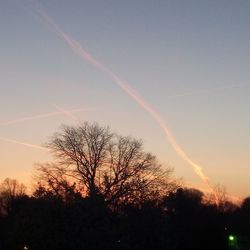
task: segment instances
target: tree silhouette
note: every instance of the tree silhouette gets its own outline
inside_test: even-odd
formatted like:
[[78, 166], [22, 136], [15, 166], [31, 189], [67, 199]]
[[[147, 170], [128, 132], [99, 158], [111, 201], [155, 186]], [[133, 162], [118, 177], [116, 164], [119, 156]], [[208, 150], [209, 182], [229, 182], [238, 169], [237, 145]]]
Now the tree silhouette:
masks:
[[14, 198], [24, 196], [26, 192], [26, 186], [23, 184], [14, 179], [7, 178], [1, 183], [0, 188], [0, 215], [6, 214], [8, 212], [9, 208], [11, 202]]
[[0, 187], [0, 191], [2, 195], [5, 195], [9, 197], [13, 197], [20, 196], [24, 195], [26, 191], [26, 187], [25, 185], [20, 183], [17, 180], [13, 179], [7, 178], [1, 183]]
[[102, 127], [97, 124], [90, 124], [86, 122], [83, 124], [75, 127], [65, 126], [51, 138], [47, 145], [55, 157], [55, 162], [46, 164], [41, 164], [37, 167], [39, 175], [40, 182], [46, 183], [47, 187], [56, 192], [66, 189], [74, 183], [78, 191], [84, 193], [89, 197], [94, 198], [101, 196], [109, 204], [118, 204], [121, 202], [137, 202], [164, 194], [175, 188], [176, 184], [171, 178], [172, 169], [168, 168], [163, 168], [157, 161], [156, 157], [149, 153], [143, 152], [143, 145], [141, 141], [128, 137], [124, 137], [111, 132], [109, 127]]

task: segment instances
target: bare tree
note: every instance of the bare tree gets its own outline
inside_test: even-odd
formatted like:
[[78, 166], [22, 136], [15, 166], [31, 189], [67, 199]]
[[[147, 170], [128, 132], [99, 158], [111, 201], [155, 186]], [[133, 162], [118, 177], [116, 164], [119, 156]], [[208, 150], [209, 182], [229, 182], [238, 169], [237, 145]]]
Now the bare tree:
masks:
[[213, 192], [210, 193], [205, 196], [204, 202], [210, 204], [214, 204], [217, 208], [219, 211], [224, 212], [234, 211], [237, 207], [236, 203], [235, 205], [234, 203], [227, 194], [226, 189], [225, 187], [219, 184], [218, 184], [213, 187]]
[[[35, 197], [44, 198], [51, 198], [51, 195], [55, 197], [55, 196], [62, 199], [67, 202], [69, 202], [81, 196], [81, 193], [84, 193], [85, 189], [82, 188], [85, 186], [79, 184], [80, 179], [75, 176], [71, 176], [69, 169], [64, 167], [63, 165], [58, 165], [54, 163], [47, 163], [45, 164], [37, 164], [36, 169], [38, 174], [34, 176], [34, 179], [37, 180], [37, 184], [35, 186], [35, 190], [33, 194]], [[78, 179], [78, 183], [77, 184], [76, 179]]]
[[157, 161], [156, 157], [149, 153], [143, 152], [143, 145], [141, 141], [128, 137], [123, 137], [111, 132], [109, 127], [102, 127], [97, 124], [85, 123], [75, 127], [63, 126], [60, 132], [54, 134], [47, 145], [55, 157], [55, 162], [48, 164], [39, 164], [38, 171], [40, 180], [44, 180], [54, 189], [63, 184], [72, 182], [77, 183], [78, 190], [82, 191], [90, 197], [102, 195], [107, 203], [116, 203], [120, 201], [130, 201], [138, 199], [145, 199], [154, 197], [162, 193], [166, 193], [175, 187], [175, 182], [171, 180], [172, 169], [168, 168], [163, 169]]
[[79, 179], [86, 188], [89, 195], [94, 197], [99, 191], [96, 184], [97, 175], [97, 171], [104, 165], [107, 158], [108, 151], [113, 135], [110, 131], [108, 127], [100, 127], [96, 124], [90, 125], [87, 123], [85, 123], [81, 126], [75, 127], [63, 126], [62, 131], [55, 134], [47, 145], [57, 159], [58, 171], [62, 172], [66, 172], [68, 176], [75, 177], [73, 178]]
[[111, 202], [115, 201], [121, 197], [126, 200], [145, 199], [154, 197], [164, 191], [166, 192], [168, 188], [173, 187], [170, 183], [170, 175], [172, 171], [168, 168], [164, 170], [157, 161], [156, 157], [149, 153], [145, 153], [143, 150], [143, 146], [141, 141], [127, 137], [116, 136], [109, 148], [109, 155], [107, 163], [104, 167], [102, 172], [100, 189], [108, 201]]
[[21, 196], [25, 194], [26, 190], [26, 186], [25, 185], [20, 183], [16, 180], [14, 179], [6, 178], [2, 183], [0, 186], [0, 191], [2, 195], [7, 196], [10, 198], [13, 198], [17, 196]]
[[8, 210], [9, 205], [12, 200], [17, 197], [25, 195], [27, 189], [25, 185], [20, 183], [16, 180], [14, 179], [6, 178], [0, 185], [0, 214], [6, 214]]

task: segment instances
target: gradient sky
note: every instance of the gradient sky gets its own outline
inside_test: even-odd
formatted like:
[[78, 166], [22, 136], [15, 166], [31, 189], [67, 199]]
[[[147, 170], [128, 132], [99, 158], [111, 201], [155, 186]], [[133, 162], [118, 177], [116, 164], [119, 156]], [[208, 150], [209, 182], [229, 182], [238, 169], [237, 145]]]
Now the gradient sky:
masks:
[[[187, 184], [205, 188], [205, 186], [189, 165], [178, 156], [166, 139], [161, 128], [141, 107], [115, 84], [110, 77], [76, 55], [62, 39], [55, 34], [49, 25], [35, 14], [38, 8], [42, 8], [60, 27], [67, 34], [78, 42], [99, 61], [129, 83], [162, 117], [175, 135], [177, 141], [189, 156], [202, 167], [212, 184], [222, 184], [230, 195], [249, 196], [250, 160], [250, 115], [249, 110], [250, 98], [250, 4], [249, 0], [241, 1], [220, 0], [192, 1], [106, 0], [77, 1], [55, 0], [32, 1], [24, 0], [0, 1], [0, 88], [0, 180], [7, 177], [16, 178], [26, 183], [30, 183], [34, 163], [48, 161], [50, 157], [46, 151], [4, 140], [9, 139], [42, 146], [62, 123], [75, 124], [75, 120], [61, 113], [59, 109], [75, 110], [74, 115], [83, 121], [96, 121], [103, 125], [110, 125], [113, 130], [121, 134], [143, 139], [146, 150], [156, 154], [162, 164], [174, 167], [176, 177], [182, 177]], [[22, 119], [38, 115], [44, 115], [35, 119]]]

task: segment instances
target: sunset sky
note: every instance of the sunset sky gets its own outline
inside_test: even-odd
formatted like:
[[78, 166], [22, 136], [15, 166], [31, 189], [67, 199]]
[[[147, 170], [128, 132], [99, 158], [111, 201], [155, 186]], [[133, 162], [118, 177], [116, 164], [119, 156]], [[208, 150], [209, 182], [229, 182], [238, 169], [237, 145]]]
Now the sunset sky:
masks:
[[43, 146], [52, 134], [58, 130], [61, 124], [77, 124], [76, 117], [81, 121], [97, 122], [101, 125], [110, 125], [111, 129], [117, 133], [143, 139], [145, 150], [155, 154], [163, 165], [174, 167], [176, 177], [182, 177], [186, 184], [202, 188], [207, 188], [190, 164], [176, 150], [159, 123], [159, 118], [173, 134], [178, 145], [188, 157], [200, 167], [213, 185], [219, 184], [226, 187], [227, 192], [232, 195], [244, 197], [250, 194], [249, 184], [250, 172], [250, 35], [250, 1], [218, 0], [197, 1], [139, 0], [85, 0], [81, 1], [51, 0], [35, 1], [29, 0], [0, 1], [0, 118], [0, 181], [10, 176], [30, 185], [35, 163], [50, 161], [50, 156]]

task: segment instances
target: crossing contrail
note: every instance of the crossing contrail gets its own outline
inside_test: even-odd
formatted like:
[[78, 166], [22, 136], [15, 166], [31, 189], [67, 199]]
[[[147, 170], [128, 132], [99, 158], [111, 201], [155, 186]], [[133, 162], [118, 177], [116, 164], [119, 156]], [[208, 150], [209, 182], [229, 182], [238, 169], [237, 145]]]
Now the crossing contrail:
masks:
[[50, 104], [53, 106], [60, 112], [66, 116], [70, 118], [76, 122], [79, 122], [79, 119], [68, 110], [64, 109], [63, 108], [58, 106], [57, 104], [53, 103]]
[[111, 70], [98, 61], [87, 51], [82, 47], [80, 43], [73, 39], [59, 27], [53, 19], [49, 15], [39, 8], [40, 9], [36, 9], [37, 14], [48, 24], [52, 31], [60, 37], [69, 47], [74, 53], [97, 68], [101, 71], [105, 73], [126, 93], [139, 105], [157, 122], [164, 132], [169, 142], [177, 154], [186, 162], [192, 167], [194, 171], [202, 180], [205, 183], [212, 189], [207, 176], [205, 175], [201, 166], [196, 163], [187, 154], [176, 141], [175, 137], [164, 121], [162, 117], [145, 101], [143, 99], [129, 84], [117, 75]]

